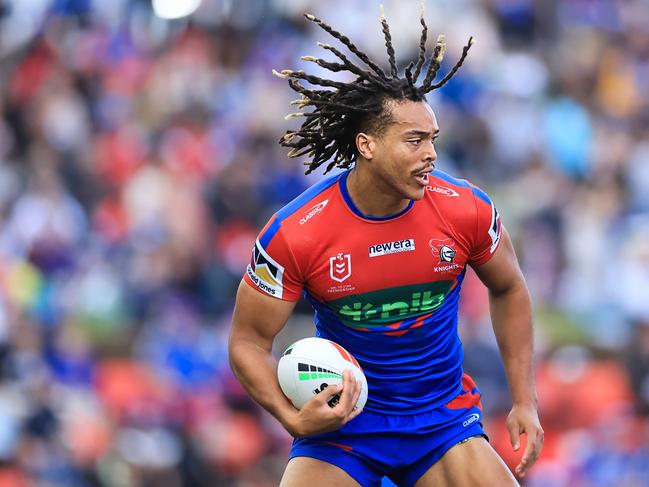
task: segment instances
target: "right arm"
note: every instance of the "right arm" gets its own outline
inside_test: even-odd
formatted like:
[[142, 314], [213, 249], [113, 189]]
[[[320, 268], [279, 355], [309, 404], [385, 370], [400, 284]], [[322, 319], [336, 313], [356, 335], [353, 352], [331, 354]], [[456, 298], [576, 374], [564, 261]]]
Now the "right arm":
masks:
[[285, 301], [267, 296], [249, 286], [246, 282], [242, 281], [238, 289], [229, 340], [229, 356], [231, 368], [238, 379], [254, 400], [275, 417], [293, 437], [308, 436], [337, 429], [360, 413], [361, 409], [353, 409], [360, 394], [360, 384], [355, 381], [350, 371], [345, 370], [340, 401], [333, 409], [327, 403], [331, 396], [340, 392], [340, 386], [331, 385], [308, 401], [299, 412], [282, 393], [277, 377], [277, 363], [272, 354], [272, 346], [274, 338], [285, 325], [295, 306], [295, 302]]

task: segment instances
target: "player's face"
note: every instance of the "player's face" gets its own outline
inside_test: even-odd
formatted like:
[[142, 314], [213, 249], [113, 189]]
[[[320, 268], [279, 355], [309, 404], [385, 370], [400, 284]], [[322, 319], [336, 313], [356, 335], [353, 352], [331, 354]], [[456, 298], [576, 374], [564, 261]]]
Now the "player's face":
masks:
[[439, 132], [439, 128], [434, 112], [426, 102], [402, 101], [398, 102], [389, 102], [392, 113], [392, 122], [381, 137], [375, 137], [375, 146], [372, 152], [372, 165], [376, 176], [384, 181], [396, 195], [402, 198], [418, 200], [424, 197], [425, 188], [428, 184], [428, 175], [432, 172], [437, 155], [434, 146], [434, 142]]

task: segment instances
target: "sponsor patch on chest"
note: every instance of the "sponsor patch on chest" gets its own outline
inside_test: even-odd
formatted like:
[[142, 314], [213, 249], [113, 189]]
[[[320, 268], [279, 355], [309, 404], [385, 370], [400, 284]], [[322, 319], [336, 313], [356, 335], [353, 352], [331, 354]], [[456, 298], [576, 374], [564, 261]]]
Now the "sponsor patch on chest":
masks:
[[374, 257], [396, 253], [414, 251], [415, 249], [415, 243], [414, 239], [404, 239], [404, 240], [382, 243], [369, 246], [369, 257]]

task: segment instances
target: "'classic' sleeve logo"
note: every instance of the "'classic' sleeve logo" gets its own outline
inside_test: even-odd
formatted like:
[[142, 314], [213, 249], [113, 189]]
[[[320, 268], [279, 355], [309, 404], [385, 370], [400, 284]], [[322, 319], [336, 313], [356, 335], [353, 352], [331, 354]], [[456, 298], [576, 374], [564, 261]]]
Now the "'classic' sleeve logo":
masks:
[[257, 239], [253, 248], [251, 263], [247, 266], [247, 274], [254, 284], [266, 293], [278, 298], [282, 298], [283, 292], [283, 279], [284, 267], [275, 261], [264, 249]]

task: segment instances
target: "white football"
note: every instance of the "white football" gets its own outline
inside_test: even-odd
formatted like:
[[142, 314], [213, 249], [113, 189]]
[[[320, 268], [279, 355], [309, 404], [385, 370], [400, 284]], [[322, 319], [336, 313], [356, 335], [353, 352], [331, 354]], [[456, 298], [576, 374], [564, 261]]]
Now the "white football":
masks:
[[[283, 392], [296, 408], [300, 409], [311, 398], [329, 385], [339, 384], [343, 382], [342, 374], [345, 369], [351, 369], [357, 381], [361, 381], [362, 389], [356, 407], [363, 408], [368, 398], [368, 387], [366, 378], [356, 359], [340, 345], [325, 339], [314, 337], [309, 337], [298, 341], [288, 347], [280, 359], [278, 365], [278, 378], [280, 386]], [[334, 397], [330, 402], [331, 407], [336, 404], [338, 398]]]

